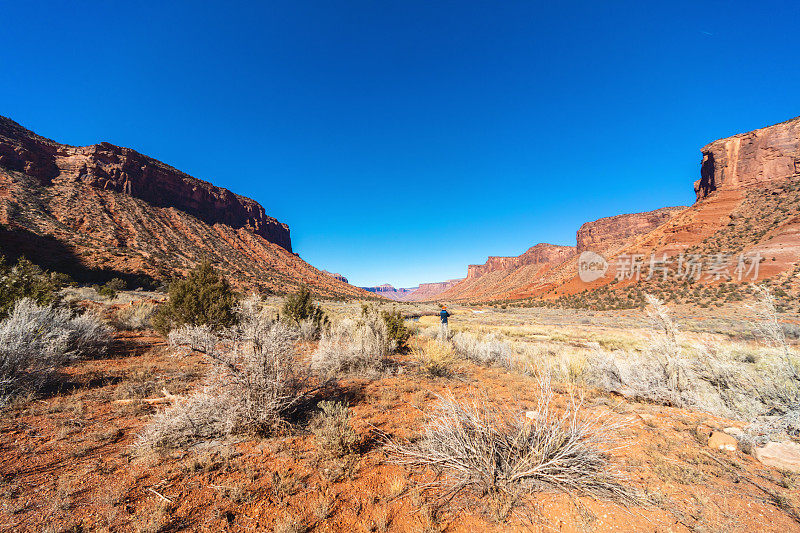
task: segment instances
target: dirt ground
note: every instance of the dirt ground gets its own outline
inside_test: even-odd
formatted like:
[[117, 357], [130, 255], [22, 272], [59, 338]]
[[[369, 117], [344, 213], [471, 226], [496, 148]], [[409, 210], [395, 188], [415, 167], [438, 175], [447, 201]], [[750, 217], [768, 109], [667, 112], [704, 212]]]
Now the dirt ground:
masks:
[[[629, 423], [619, 436], [626, 446], [614, 453], [614, 462], [643, 496], [641, 504], [631, 505], [560, 493], [531, 495], [510, 507], [487, 496], [467, 494], [445, 503], [438, 497], [430, 471], [412, 471], [392, 463], [383, 445], [383, 438], [414, 438], [423, 430], [425, 410], [448, 391], [458, 398], [483, 398], [524, 411], [535, 407], [537, 379], [460, 360], [449, 377], [431, 377], [418, 371], [408, 354], [396, 354], [394, 370], [376, 378], [343, 378], [326, 396], [349, 403], [354, 427], [360, 438], [356, 453], [341, 459], [326, 459], [303, 420], [280, 436], [211, 442], [164, 454], [135, 455], [132, 446], [138, 433], [163, 404], [149, 405], [139, 399], [186, 393], [199, 384], [205, 371], [203, 359], [197, 354], [178, 357], [155, 332], [119, 332], [109, 358], [79, 362], [68, 368], [64, 387], [56, 393], [19, 401], [7, 408], [0, 419], [0, 529], [4, 531], [272, 531], [281, 532], [398, 531], [402, 532], [465, 531], [775, 531], [800, 531], [800, 477], [766, 467], [742, 452], [721, 452], [707, 447], [707, 430], [743, 425], [740, 421], [723, 420], [704, 413], [629, 401], [615, 395], [583, 390], [585, 414], [619, 417]], [[556, 383], [556, 407], [570, 400], [570, 386]], [[605, 315], [599, 319], [582, 327], [605, 327]], [[300, 351], [307, 355], [314, 347], [306, 343]], [[636, 316], [617, 317], [635, 322]]]

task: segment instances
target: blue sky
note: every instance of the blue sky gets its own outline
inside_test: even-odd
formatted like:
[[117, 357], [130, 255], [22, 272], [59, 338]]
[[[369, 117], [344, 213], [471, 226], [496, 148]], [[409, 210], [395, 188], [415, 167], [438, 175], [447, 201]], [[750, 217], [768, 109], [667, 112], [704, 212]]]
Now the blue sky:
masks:
[[796, 36], [800, 2], [644, 2], [640, 1], [530, 2], [301, 1], [237, 2], [0, 2], [0, 71], [0, 112], [45, 136], [77, 146], [106, 141], [136, 149], [194, 175], [262, 202], [268, 213], [291, 226], [294, 250], [315, 266], [342, 273], [358, 286], [388, 282], [400, 287], [464, 276], [469, 263], [482, 263], [488, 255], [517, 255], [539, 241], [573, 245], [579, 224], [601, 217], [693, 202], [692, 182], [699, 176], [700, 148], [711, 140], [800, 116], [800, 47]]

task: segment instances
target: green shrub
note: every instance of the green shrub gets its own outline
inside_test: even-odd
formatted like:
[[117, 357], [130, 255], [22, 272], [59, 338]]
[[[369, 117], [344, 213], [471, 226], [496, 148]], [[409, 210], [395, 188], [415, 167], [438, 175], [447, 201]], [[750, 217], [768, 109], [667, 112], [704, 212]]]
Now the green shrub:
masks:
[[237, 302], [237, 295], [232, 289], [228, 281], [215, 270], [210, 261], [202, 262], [191, 271], [186, 279], [173, 281], [169, 287], [167, 302], [159, 307], [152, 320], [154, 328], [164, 334], [176, 327], [184, 325], [207, 325], [216, 330], [233, 325], [237, 319], [234, 309]]
[[10, 267], [6, 265], [4, 258], [0, 255], [0, 319], [7, 317], [17, 301], [23, 298], [30, 298], [40, 305], [46, 305], [57, 302], [59, 298], [58, 291], [69, 282], [69, 278], [62, 274], [48, 272], [24, 258], [20, 258], [14, 266]]
[[406, 327], [404, 318], [399, 311], [392, 310], [394, 311], [383, 311], [381, 315], [386, 325], [389, 339], [395, 341], [398, 350], [405, 348], [408, 340], [412, 332]]
[[118, 292], [126, 289], [126, 285], [125, 281], [119, 278], [113, 278], [98, 289], [98, 293], [102, 296], [110, 300], [115, 298]]
[[281, 310], [281, 316], [286, 320], [296, 325], [300, 325], [301, 322], [308, 321], [314, 324], [318, 329], [328, 325], [329, 320], [320, 306], [316, 305], [313, 301], [311, 292], [307, 287], [303, 286], [295, 293], [285, 297]]

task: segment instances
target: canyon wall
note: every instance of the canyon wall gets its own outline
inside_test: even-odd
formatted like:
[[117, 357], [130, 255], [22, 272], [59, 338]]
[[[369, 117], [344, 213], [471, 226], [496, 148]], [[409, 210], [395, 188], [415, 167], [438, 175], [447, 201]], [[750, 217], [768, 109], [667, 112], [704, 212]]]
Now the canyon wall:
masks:
[[622, 245], [633, 236], [648, 233], [668, 220], [675, 214], [681, 211], [686, 207], [666, 207], [653, 211], [640, 213], [624, 214], [608, 217], [585, 223], [578, 229], [576, 237], [578, 253], [588, 250], [599, 252], [606, 250], [616, 245]]
[[800, 116], [782, 123], [715, 141], [702, 148], [701, 178], [694, 183], [697, 200], [701, 200], [716, 190], [730, 190], [751, 187], [762, 183], [800, 177]]
[[10, 119], [0, 116], [0, 167], [24, 173], [36, 179], [45, 187], [57, 183], [82, 183], [98, 189], [114, 191], [140, 199], [156, 207], [171, 207], [192, 215], [209, 224], [224, 224], [234, 229], [245, 229], [291, 252], [291, 240], [288, 226], [267, 215], [264, 209], [258, 202], [190, 176], [161, 162], [132, 150], [105, 142], [85, 147], [76, 147], [57, 143], [34, 134]]
[[527, 265], [549, 263], [556, 264], [565, 261], [576, 253], [575, 247], [554, 245], [545, 243], [539, 243], [532, 247], [522, 254], [518, 256], [504, 257], [490, 256], [484, 264], [480, 265], [468, 265], [467, 275], [466, 279], [473, 279], [494, 271], [515, 269]]

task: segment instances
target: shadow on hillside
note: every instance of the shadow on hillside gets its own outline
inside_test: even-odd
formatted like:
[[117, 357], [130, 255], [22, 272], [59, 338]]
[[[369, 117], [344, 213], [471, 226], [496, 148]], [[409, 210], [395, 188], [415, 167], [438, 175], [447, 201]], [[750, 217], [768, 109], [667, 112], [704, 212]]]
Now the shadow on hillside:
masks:
[[111, 269], [99, 269], [86, 267], [70, 246], [49, 235], [42, 236], [23, 228], [3, 226], [0, 229], [0, 252], [5, 257], [8, 264], [13, 264], [20, 257], [24, 257], [42, 268], [67, 274], [78, 283], [104, 283], [114, 278], [119, 278], [125, 281], [129, 288], [142, 287], [146, 289], [151, 289], [158, 286], [159, 282], [149, 275], [143, 274], [134, 274]]

